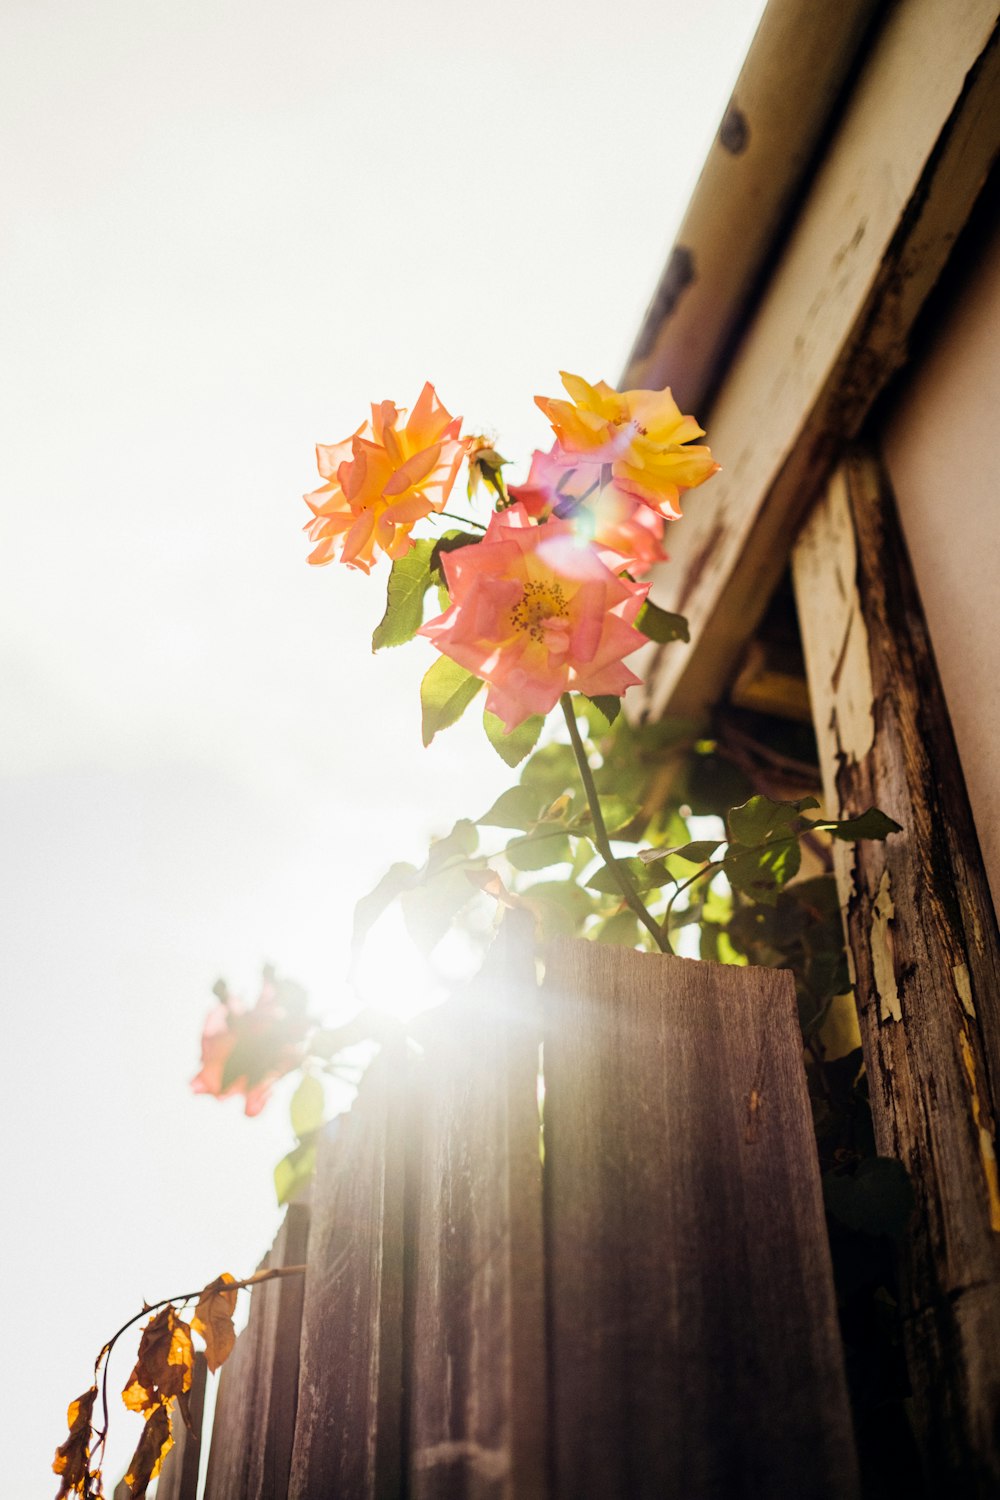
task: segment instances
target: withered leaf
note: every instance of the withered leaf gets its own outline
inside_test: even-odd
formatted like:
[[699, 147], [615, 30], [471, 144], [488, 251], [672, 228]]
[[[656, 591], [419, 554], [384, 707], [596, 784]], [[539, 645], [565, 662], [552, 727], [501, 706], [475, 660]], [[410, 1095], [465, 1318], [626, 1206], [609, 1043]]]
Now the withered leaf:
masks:
[[143, 1331], [136, 1364], [122, 1395], [125, 1406], [149, 1417], [160, 1402], [181, 1394], [190, 1388], [193, 1364], [193, 1347], [190, 1328], [177, 1314], [172, 1304], [168, 1304], [150, 1320]]
[[71, 1403], [68, 1409], [67, 1420], [69, 1435], [66, 1441], [57, 1448], [52, 1467], [55, 1474], [61, 1476], [61, 1486], [56, 1500], [75, 1492], [82, 1495], [88, 1483], [92, 1413], [97, 1391], [96, 1384]]
[[191, 1326], [204, 1340], [206, 1348], [206, 1359], [209, 1371], [214, 1373], [228, 1357], [234, 1347], [236, 1335], [233, 1325], [233, 1316], [237, 1300], [234, 1276], [224, 1273], [201, 1291]]
[[173, 1444], [170, 1418], [166, 1402], [157, 1404], [147, 1421], [124, 1481], [131, 1491], [132, 1500], [141, 1500], [146, 1494], [148, 1484], [158, 1475], [164, 1458]]

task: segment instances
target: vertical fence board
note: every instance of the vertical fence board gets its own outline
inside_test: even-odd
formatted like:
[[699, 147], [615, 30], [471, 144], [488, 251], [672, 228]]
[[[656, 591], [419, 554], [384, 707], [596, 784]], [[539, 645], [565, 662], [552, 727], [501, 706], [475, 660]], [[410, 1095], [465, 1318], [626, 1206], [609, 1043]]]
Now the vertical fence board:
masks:
[[398, 1500], [401, 1488], [404, 1141], [406, 1053], [389, 1049], [369, 1068], [353, 1108], [321, 1142], [314, 1188], [309, 1263], [304, 1295], [298, 1402], [289, 1493], [291, 1500], [314, 1500], [327, 1496], [349, 1496], [353, 1500]]
[[[220, 1373], [204, 1500], [285, 1500], [295, 1411], [302, 1300], [302, 1277], [288, 1277], [252, 1288], [248, 1322]], [[272, 1268], [304, 1262], [309, 1210], [303, 1205], [291, 1205], [262, 1267]]]
[[543, 998], [545, 1030], [546, 1225], [550, 1303], [550, 1378], [555, 1495], [566, 1500], [740, 1500], [845, 1500], [858, 1490], [817, 1164], [790, 975], [763, 969], [735, 969], [581, 944], [556, 943], [548, 952]]
[[997, 1123], [1000, 1116], [1000, 937], [933, 651], [887, 478], [875, 454], [859, 448], [837, 470], [797, 543], [793, 559], [796, 593], [829, 814], [850, 816], [876, 804], [903, 826], [886, 841], [835, 846], [837, 872], [850, 950], [878, 1150], [903, 1160], [913, 1182], [918, 1208], [901, 1257], [904, 1327], [916, 1419], [933, 1492], [985, 1498], [1000, 1494], [1000, 1184], [997, 1173]]
[[[252, 1292], [261, 1322], [259, 1368], [254, 1394], [255, 1431], [247, 1477], [247, 1500], [286, 1500], [296, 1416], [304, 1277], [294, 1276], [259, 1285]], [[309, 1229], [309, 1208], [304, 1204], [290, 1204], [268, 1260], [269, 1266], [300, 1265], [306, 1261]]]
[[255, 1319], [254, 1300], [251, 1296], [250, 1316], [246, 1326], [237, 1338], [235, 1345], [220, 1373], [213, 1424], [204, 1500], [245, 1500], [251, 1446], [255, 1439], [253, 1416], [253, 1392], [256, 1375], [256, 1359], [259, 1346], [259, 1319]]
[[195, 1356], [189, 1400], [190, 1431], [185, 1424], [174, 1403], [172, 1418], [175, 1441], [164, 1462], [157, 1483], [156, 1500], [196, 1500], [202, 1435], [207, 1371], [207, 1366], [204, 1354], [198, 1351]]
[[421, 1038], [426, 1048], [420, 1071], [421, 1142], [416, 1196], [409, 1427], [410, 1495], [415, 1500], [540, 1500], [545, 1494], [545, 1372], [540, 1139], [537, 1088], [541, 1028], [531, 926], [507, 918], [481, 975], [448, 1005], [431, 1016]]

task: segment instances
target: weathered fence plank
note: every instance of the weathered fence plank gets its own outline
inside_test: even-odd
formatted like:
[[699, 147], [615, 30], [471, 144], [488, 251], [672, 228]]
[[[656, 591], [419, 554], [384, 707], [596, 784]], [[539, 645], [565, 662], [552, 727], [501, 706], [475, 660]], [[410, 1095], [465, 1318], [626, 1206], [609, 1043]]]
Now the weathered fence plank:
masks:
[[197, 1500], [197, 1492], [207, 1373], [207, 1366], [204, 1354], [198, 1351], [195, 1356], [189, 1399], [190, 1430], [185, 1424], [174, 1403], [172, 1417], [175, 1442], [164, 1461], [157, 1483], [156, 1500]]
[[259, 1344], [259, 1320], [255, 1320], [252, 1297], [250, 1317], [220, 1373], [212, 1431], [206, 1483], [205, 1500], [245, 1500], [251, 1446], [255, 1439], [252, 1404]]
[[[296, 1414], [304, 1285], [304, 1277], [294, 1276], [259, 1285], [252, 1291], [261, 1325], [258, 1379], [254, 1392], [255, 1433], [248, 1467], [247, 1500], [283, 1500], [287, 1497]], [[290, 1204], [267, 1263], [272, 1267], [304, 1264], [307, 1255], [310, 1209], [303, 1203]]]
[[[302, 1306], [302, 1277], [288, 1277], [252, 1288], [249, 1320], [221, 1371], [204, 1500], [286, 1500], [295, 1419]], [[306, 1257], [309, 1211], [303, 1203], [290, 1205], [272, 1248], [261, 1266], [268, 1268], [302, 1264]]]
[[352, 1500], [397, 1500], [401, 1492], [404, 1154], [407, 1056], [404, 1049], [386, 1049], [367, 1073], [352, 1111], [321, 1142], [313, 1193], [313, 1211], [303, 1313], [298, 1402], [289, 1494], [292, 1500], [344, 1495]]
[[1000, 938], [924, 616], [887, 481], [875, 456], [859, 451], [836, 473], [794, 550], [794, 578], [829, 814], [849, 816], [875, 804], [903, 825], [888, 841], [837, 846], [837, 871], [856, 974], [856, 996], [878, 1149], [904, 1161], [914, 1185], [918, 1211], [903, 1253], [904, 1328], [917, 1417], [934, 1492], [987, 1497], [1000, 1493], [1000, 1194], [996, 1156], [996, 1126], [1000, 1101]]
[[531, 926], [510, 913], [480, 976], [446, 1006], [431, 1015], [419, 1036], [426, 1050], [418, 1073], [422, 1139], [415, 1182], [413, 1312], [409, 1327], [410, 1401], [408, 1433], [411, 1500], [541, 1500], [546, 1494], [544, 1289], [540, 1139], [538, 1088], [540, 1018]]
[[840, 1500], [857, 1494], [857, 1479], [820, 1188], [791, 975], [769, 970], [724, 967], [578, 943], [555, 943], [547, 953], [544, 987], [545, 1159], [554, 1496], [561, 1500], [740, 1500]]

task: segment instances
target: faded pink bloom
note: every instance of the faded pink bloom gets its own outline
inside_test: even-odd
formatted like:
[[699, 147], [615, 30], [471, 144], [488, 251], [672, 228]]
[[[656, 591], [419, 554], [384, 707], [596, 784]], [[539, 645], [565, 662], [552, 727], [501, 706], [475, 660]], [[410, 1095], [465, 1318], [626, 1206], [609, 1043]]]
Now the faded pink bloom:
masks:
[[489, 684], [486, 708], [501, 718], [508, 733], [530, 715], [548, 713], [564, 691], [620, 696], [639, 679], [622, 661], [648, 639], [633, 626], [649, 587], [620, 578], [608, 565], [608, 553], [576, 536], [572, 522], [553, 519], [542, 525], [533, 524], [524, 505], [494, 515], [482, 540], [442, 556], [452, 606], [420, 630], [438, 649]]
[[307, 1016], [305, 995], [299, 986], [289, 981], [276, 981], [273, 970], [266, 968], [258, 1001], [248, 1012], [221, 980], [214, 990], [220, 1001], [206, 1019], [201, 1046], [202, 1069], [191, 1083], [192, 1091], [222, 1098], [241, 1093], [246, 1097], [245, 1112], [249, 1117], [258, 1114], [267, 1102], [275, 1081], [300, 1065], [306, 1055], [305, 1041], [314, 1024]]
[[666, 524], [663, 514], [619, 487], [615, 479], [602, 487], [599, 473], [556, 446], [549, 452], [535, 451], [525, 485], [509, 485], [509, 493], [537, 521], [553, 516], [571, 521], [578, 536], [590, 540], [618, 555], [618, 561], [607, 560], [614, 571], [629, 569], [644, 572], [667, 557], [661, 543]]

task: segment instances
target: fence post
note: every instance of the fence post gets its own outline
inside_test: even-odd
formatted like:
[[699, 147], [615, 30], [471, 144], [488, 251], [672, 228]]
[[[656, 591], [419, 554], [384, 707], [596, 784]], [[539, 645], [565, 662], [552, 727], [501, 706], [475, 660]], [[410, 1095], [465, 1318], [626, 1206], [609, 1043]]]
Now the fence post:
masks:
[[581, 942], [558, 942], [548, 948], [542, 997], [545, 1017], [545, 1184], [554, 1498], [560, 1500], [842, 1500], [857, 1495], [857, 1475], [816, 1155], [791, 974], [709, 964]]
[[341, 1117], [321, 1140], [313, 1189], [313, 1209], [302, 1323], [298, 1402], [289, 1491], [290, 1500], [313, 1500], [330, 1494], [358, 1500], [399, 1500], [401, 1477], [404, 1153], [408, 1061], [405, 1047], [385, 1049], [368, 1070], [350, 1114]]
[[[285, 1500], [295, 1410], [302, 1299], [301, 1280], [296, 1277], [258, 1285], [252, 1290], [249, 1320], [220, 1373], [204, 1500]], [[263, 1267], [299, 1264], [305, 1260], [310, 1211], [302, 1204], [291, 1204]]]
[[500, 1500], [542, 1500], [547, 1494], [545, 1443], [546, 1421], [542, 1202], [538, 1084], [541, 1029], [531, 924], [509, 913], [481, 974], [446, 1006], [428, 1016], [418, 1035], [425, 1048], [419, 1070], [420, 1142], [413, 1186], [412, 1315], [408, 1320], [409, 1468], [411, 1500], [458, 1500], [471, 1495]]

